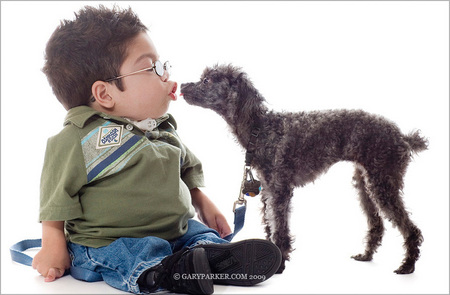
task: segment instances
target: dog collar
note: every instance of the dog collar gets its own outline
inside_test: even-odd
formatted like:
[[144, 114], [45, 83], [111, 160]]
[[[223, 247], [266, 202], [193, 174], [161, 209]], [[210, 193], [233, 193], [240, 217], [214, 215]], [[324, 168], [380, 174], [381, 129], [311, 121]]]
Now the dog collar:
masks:
[[254, 152], [256, 148], [256, 141], [258, 137], [261, 130], [259, 127], [254, 126], [252, 129], [250, 136], [249, 142], [248, 142], [245, 160], [246, 166], [251, 166], [252, 161], [254, 157]]

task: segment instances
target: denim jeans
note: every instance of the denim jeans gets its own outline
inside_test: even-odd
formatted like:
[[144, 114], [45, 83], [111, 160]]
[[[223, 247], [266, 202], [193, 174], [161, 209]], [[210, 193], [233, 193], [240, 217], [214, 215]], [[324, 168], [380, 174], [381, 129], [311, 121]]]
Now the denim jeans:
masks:
[[170, 241], [151, 236], [143, 238], [120, 238], [113, 242], [108, 246], [97, 248], [88, 247], [72, 243], [68, 244], [69, 251], [72, 259], [72, 265], [88, 269], [100, 273], [107, 284], [118, 289], [134, 293], [142, 293], [137, 283], [139, 276], [146, 270], [158, 264], [167, 256], [185, 247], [193, 247], [200, 244], [219, 243], [228, 243], [214, 230], [193, 219], [188, 221], [188, 231], [182, 236], [174, 240]]

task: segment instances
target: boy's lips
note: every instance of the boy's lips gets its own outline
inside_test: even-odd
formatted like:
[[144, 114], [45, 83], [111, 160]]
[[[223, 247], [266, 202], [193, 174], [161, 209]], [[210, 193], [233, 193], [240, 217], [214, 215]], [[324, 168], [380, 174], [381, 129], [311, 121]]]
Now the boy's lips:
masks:
[[174, 85], [170, 94], [168, 95], [173, 99], [171, 100], [176, 101], [177, 99], [176, 90], [177, 92], [177, 84], [178, 83], [174, 82]]

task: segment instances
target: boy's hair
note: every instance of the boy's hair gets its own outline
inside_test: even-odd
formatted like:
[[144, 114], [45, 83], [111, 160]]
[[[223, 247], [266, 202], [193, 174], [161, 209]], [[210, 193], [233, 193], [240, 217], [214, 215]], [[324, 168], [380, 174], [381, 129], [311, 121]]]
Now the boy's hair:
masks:
[[[108, 79], [119, 75], [119, 70], [127, 54], [127, 47], [132, 39], [142, 32], [146, 32], [147, 28], [141, 22], [138, 17], [131, 9], [120, 9], [115, 6], [110, 10], [101, 4], [98, 9], [87, 5], [75, 15], [75, 20], [63, 20], [48, 41], [45, 53], [45, 63], [43, 70], [57, 98], [67, 110], [80, 105], [87, 105], [92, 95], [91, 87], [95, 81]], [[120, 79], [112, 82], [123, 92], [124, 89]]]

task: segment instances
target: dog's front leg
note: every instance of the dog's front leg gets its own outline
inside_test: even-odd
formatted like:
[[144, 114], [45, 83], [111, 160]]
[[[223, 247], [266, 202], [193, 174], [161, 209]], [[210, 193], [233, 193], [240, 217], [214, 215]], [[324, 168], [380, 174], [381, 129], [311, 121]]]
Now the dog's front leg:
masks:
[[264, 214], [265, 218], [264, 221], [269, 224], [266, 227], [266, 234], [270, 235], [270, 239], [278, 246], [282, 254], [282, 261], [279, 269], [276, 273], [282, 273], [285, 268], [285, 261], [290, 259], [290, 254], [293, 250], [292, 246], [293, 240], [292, 236], [290, 234], [289, 224], [290, 210], [291, 210], [290, 205], [291, 199], [293, 195], [293, 189], [288, 185], [283, 185], [278, 184], [274, 185], [270, 185], [263, 190], [266, 190], [264, 194], [265, 198], [262, 202], [265, 202], [265, 208], [266, 212]]
[[261, 192], [261, 200], [263, 204], [262, 209], [261, 207], [262, 219], [262, 223], [263, 223], [267, 241], [268, 240], [272, 240], [272, 231], [271, 227], [274, 223], [271, 219], [272, 214], [270, 214], [270, 201], [272, 197], [271, 196], [268, 192], [267, 190], [263, 189]]

